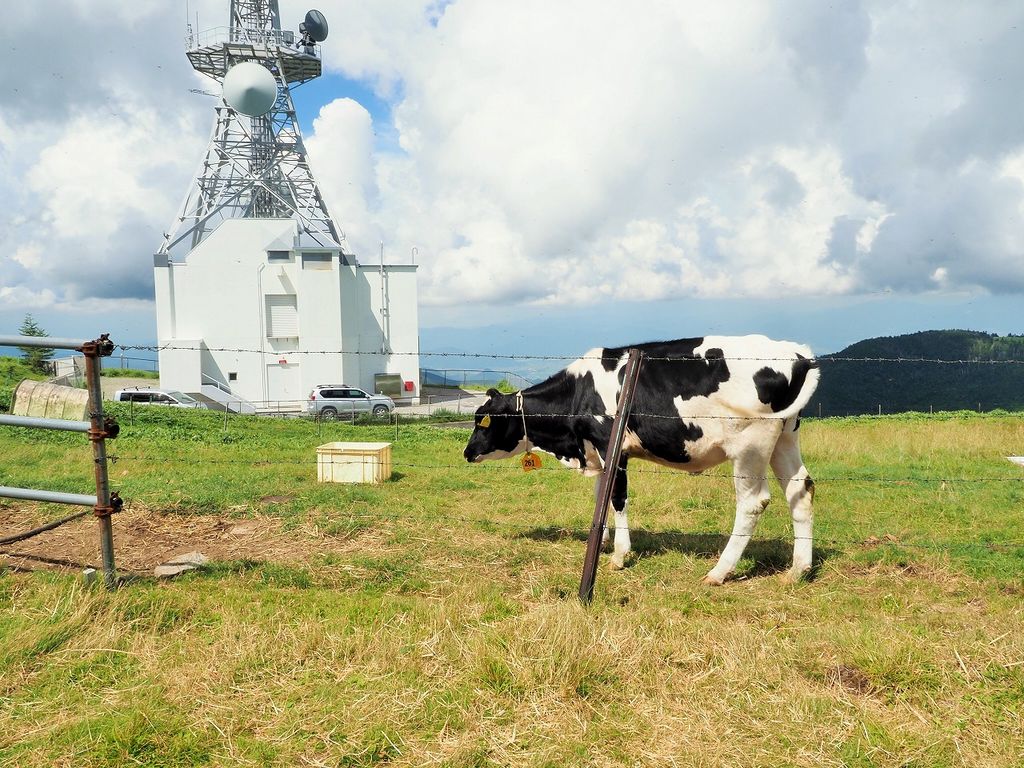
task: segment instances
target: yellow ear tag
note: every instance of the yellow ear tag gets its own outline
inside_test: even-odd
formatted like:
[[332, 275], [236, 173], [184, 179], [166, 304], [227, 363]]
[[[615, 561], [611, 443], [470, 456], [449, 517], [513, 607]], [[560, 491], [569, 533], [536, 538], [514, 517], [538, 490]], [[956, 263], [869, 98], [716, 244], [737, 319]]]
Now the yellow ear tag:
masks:
[[521, 461], [524, 472], [540, 469], [542, 465], [540, 456], [528, 450], [522, 457]]
[[479, 424], [480, 427], [487, 428], [491, 425], [491, 419], [490, 415], [484, 415]]

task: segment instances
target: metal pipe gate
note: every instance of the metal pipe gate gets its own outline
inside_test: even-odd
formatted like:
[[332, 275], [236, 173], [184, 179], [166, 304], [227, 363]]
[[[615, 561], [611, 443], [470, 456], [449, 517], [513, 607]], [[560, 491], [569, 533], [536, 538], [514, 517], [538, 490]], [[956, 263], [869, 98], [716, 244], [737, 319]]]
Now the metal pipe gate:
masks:
[[[111, 515], [121, 509], [122, 501], [117, 493], [110, 493], [105, 440], [116, 438], [119, 428], [115, 420], [104, 415], [101, 385], [101, 358], [112, 355], [114, 345], [104, 333], [99, 339], [89, 341], [47, 337], [0, 336], [0, 346], [9, 346], [75, 350], [83, 353], [86, 363], [86, 375], [90, 404], [90, 422], [4, 415], [0, 417], [0, 425], [61, 430], [86, 433], [93, 447], [94, 472], [96, 495], [77, 494], [33, 489], [0, 487], [0, 497], [59, 503], [92, 507], [99, 526], [105, 585], [109, 590], [116, 587]], [[43, 526], [44, 530], [55, 526]]]

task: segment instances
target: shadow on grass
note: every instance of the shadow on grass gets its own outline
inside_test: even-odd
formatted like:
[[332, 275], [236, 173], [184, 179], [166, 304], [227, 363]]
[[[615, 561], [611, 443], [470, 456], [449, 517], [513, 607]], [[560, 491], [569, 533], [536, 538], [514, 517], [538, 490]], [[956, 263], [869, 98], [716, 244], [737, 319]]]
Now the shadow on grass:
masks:
[[[703, 558], [716, 559], [724, 549], [729, 537], [719, 533], [692, 533], [675, 530], [657, 531], [635, 529], [630, 531], [633, 552], [640, 557], [660, 555], [671, 552]], [[773, 538], [769, 539], [753, 539], [744, 551], [744, 559], [752, 559], [754, 567], [743, 575], [749, 576], [760, 576], [777, 574], [787, 570], [791, 565], [793, 544], [792, 540]], [[586, 542], [587, 532], [549, 526], [534, 528], [514, 535], [515, 538], [554, 542], [570, 540]], [[824, 562], [837, 554], [836, 549], [814, 546], [812, 557], [812, 568], [809, 578], [814, 579]]]

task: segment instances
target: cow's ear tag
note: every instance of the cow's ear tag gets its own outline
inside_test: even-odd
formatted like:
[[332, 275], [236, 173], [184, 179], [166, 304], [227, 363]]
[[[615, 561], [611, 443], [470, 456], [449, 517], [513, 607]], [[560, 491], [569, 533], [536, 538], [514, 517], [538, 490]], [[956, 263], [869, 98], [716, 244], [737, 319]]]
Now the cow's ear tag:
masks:
[[540, 456], [528, 450], [522, 457], [521, 461], [523, 469], [526, 472], [542, 468], [542, 464]]
[[484, 415], [479, 424], [480, 427], [487, 428], [491, 425], [491, 419], [490, 415]]

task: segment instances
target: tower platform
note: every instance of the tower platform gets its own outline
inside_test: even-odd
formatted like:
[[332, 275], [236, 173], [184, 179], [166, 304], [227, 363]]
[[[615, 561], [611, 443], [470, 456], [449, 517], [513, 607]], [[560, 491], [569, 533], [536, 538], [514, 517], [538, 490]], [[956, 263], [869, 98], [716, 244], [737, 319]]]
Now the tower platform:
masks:
[[280, 63], [285, 81], [290, 85], [297, 85], [316, 78], [322, 74], [322, 65], [319, 45], [298, 45], [293, 32], [273, 29], [260, 32], [226, 27], [217, 27], [186, 37], [187, 58], [196, 70], [220, 82], [232, 63], [251, 60], [271, 60]]

